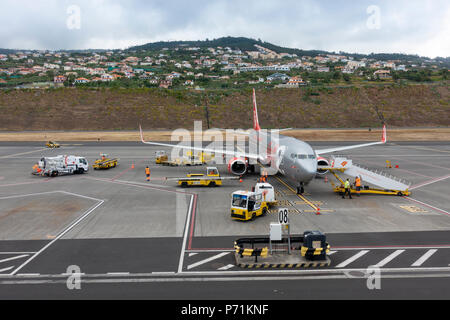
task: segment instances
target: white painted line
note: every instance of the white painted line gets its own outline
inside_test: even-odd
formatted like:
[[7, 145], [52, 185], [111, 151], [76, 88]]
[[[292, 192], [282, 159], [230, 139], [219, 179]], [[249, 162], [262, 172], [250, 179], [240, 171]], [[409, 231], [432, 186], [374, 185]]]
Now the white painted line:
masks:
[[418, 267], [420, 266], [427, 260], [436, 252], [437, 252], [437, 249], [432, 249], [430, 250], [429, 250], [423, 255], [415, 262], [410, 266], [416, 267]]
[[16, 195], [4, 197], [0, 198], [0, 200], [11, 199], [25, 197], [41, 195], [57, 193], [59, 191], [51, 191], [47, 192], [37, 193], [28, 194]]
[[20, 274], [17, 274], [17, 276], [26, 277], [40, 276], [40, 273], [24, 273]]
[[190, 265], [188, 265], [187, 269], [189, 270], [196, 267], [206, 263], [217, 259], [229, 254], [229, 252], [223, 252], [219, 254], [218, 254], [206, 259], [200, 261]]
[[326, 255], [331, 255], [337, 252], [338, 251], [331, 251]]
[[195, 196], [193, 195], [192, 194], [190, 204], [188, 209], [188, 213], [187, 217], [186, 222], [184, 233], [183, 243], [182, 248], [180, 253], [180, 257], [178, 269], [178, 273], [181, 273], [183, 265], [185, 252], [187, 239], [188, 235], [190, 219], [193, 207], [193, 201]]
[[128, 275], [131, 273], [127, 272], [109, 272], [106, 274], [111, 275]]
[[95, 198], [82, 195], [78, 194], [65, 191], [59, 191], [59, 192], [75, 196], [88, 199], [96, 201], [103, 201], [105, 200]]
[[369, 250], [361, 250], [361, 251], [344, 261], [336, 266], [336, 268], [342, 268], [348, 265], [361, 257], [369, 252]]
[[0, 264], [1, 263], [14, 260], [23, 258], [29, 256], [27, 253], [26, 255], [22, 255], [8, 258], [0, 260]]
[[199, 253], [189, 253], [189, 257], [197, 255]]
[[218, 270], [227, 270], [235, 266], [231, 264], [228, 265], [217, 269]]
[[175, 272], [152, 272], [152, 275], [164, 275], [175, 274]]
[[415, 186], [409, 188], [409, 190], [414, 190], [422, 187], [425, 186], [441, 181], [445, 180], [449, 178], [450, 178], [450, 175], [449, 175], [436, 179], [434, 179], [430, 181], [419, 184]]
[[387, 257], [378, 263], [373, 266], [379, 267], [382, 267], [391, 261], [399, 255], [405, 251], [406, 250], [397, 250], [395, 251]]
[[33, 254], [37, 252], [0, 252], [0, 255], [5, 255], [20, 254]]
[[407, 197], [403, 196], [403, 198], [407, 200], [416, 202], [421, 204], [425, 206], [433, 209], [439, 212], [443, 213], [447, 215], [450, 215], [450, 212], [444, 210], [433, 206], [425, 203], [416, 199], [410, 198], [412, 197]]
[[17, 156], [33, 153], [38, 152], [49, 150], [51, 150], [52, 149], [45, 148], [44, 149], [40, 149], [26, 152], [19, 153], [3, 156], [0, 157], [0, 159], [4, 159], [11, 158]]
[[90, 209], [78, 219], [66, 228], [59, 234], [56, 236], [54, 240], [53, 240], [37, 252], [21, 265], [10, 274], [14, 275], [26, 265], [30, 262], [49, 247], [55, 242], [62, 237], [73, 228], [90, 214], [96, 209], [104, 203], [104, 201], [102, 200]]
[[3, 272], [8, 271], [14, 268], [14, 266], [12, 266], [2, 269], [0, 269], [0, 272]]

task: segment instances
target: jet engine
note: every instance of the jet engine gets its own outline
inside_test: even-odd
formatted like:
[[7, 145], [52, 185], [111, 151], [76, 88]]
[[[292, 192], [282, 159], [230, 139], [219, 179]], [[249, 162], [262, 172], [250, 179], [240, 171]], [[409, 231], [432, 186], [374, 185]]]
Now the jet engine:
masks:
[[[318, 167], [319, 166], [329, 166], [329, 164], [328, 160], [322, 157], [318, 157], [317, 160]], [[317, 175], [324, 175], [329, 172], [327, 171], [329, 170], [318, 169], [317, 170]]]
[[242, 158], [238, 158], [236, 157], [232, 159], [231, 159], [228, 164], [228, 171], [233, 174], [236, 175], [242, 175], [246, 173], [247, 172], [248, 164], [246, 160]]

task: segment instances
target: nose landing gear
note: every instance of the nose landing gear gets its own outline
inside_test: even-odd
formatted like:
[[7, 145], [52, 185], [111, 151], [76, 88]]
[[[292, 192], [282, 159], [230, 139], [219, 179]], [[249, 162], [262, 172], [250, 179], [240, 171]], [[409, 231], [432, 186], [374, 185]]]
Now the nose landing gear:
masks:
[[297, 187], [297, 194], [303, 194], [304, 192], [304, 187], [303, 183], [299, 183], [301, 184]]

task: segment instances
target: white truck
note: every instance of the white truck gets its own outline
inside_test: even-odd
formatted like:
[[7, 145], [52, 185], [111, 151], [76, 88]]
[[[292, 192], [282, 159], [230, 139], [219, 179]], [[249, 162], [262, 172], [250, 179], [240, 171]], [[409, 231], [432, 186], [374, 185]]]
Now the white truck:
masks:
[[59, 155], [55, 157], [45, 157], [41, 158], [39, 162], [33, 166], [33, 170], [32, 174], [39, 175], [51, 176], [52, 177], [60, 175], [75, 174], [82, 174], [88, 171], [89, 169], [88, 161], [83, 157], [76, 156], [70, 155]]

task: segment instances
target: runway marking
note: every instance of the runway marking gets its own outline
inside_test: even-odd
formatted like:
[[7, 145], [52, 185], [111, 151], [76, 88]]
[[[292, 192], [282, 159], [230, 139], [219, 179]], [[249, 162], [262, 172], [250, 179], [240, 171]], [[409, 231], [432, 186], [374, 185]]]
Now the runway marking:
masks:
[[32, 153], [46, 151], [46, 150], [50, 150], [52, 149], [44, 148], [42, 149], [41, 149], [25, 152], [13, 154], [4, 156], [0, 156], [0, 159], [5, 159], [14, 157], [18, 156]]
[[377, 267], [382, 267], [394, 259], [405, 251], [406, 250], [397, 250], [395, 251], [387, 257], [373, 266]]
[[2, 269], [0, 269], [0, 272], [3, 272], [8, 271], [14, 268], [14, 266], [12, 266]]
[[421, 266], [426, 260], [427, 260], [435, 253], [439, 250], [436, 249], [430, 249], [415, 262], [410, 266], [417, 267]]
[[[127, 278], [118, 279], [106, 274], [89, 275], [83, 279], [83, 283], [149, 283], [153, 282], [157, 283], [172, 282], [209, 282], [262, 281], [270, 281], [336, 279], [348, 280], [349, 278], [346, 272], [357, 272], [361, 273], [361, 278], [365, 278], [367, 269], [344, 269], [338, 270], [332, 269], [310, 270], [283, 270], [283, 272], [269, 270], [259, 271], [254, 270], [250, 271], [224, 271], [202, 272], [186, 272], [181, 276], [174, 274], [165, 274], [165, 277], [156, 276], [155, 274], [130, 274]], [[383, 269], [383, 279], [408, 278], [446, 278], [450, 277], [450, 267], [444, 267], [442, 268], [389, 268]], [[13, 277], [1, 275], [0, 284], [33, 284], [37, 285], [42, 284], [64, 284], [68, 281], [60, 276], [56, 277], [51, 275], [29, 274], [20, 275], [31, 279], [20, 279]]]
[[0, 263], [7, 262], [7, 261], [11, 261], [23, 258], [29, 256], [28, 254], [24, 254], [26, 255], [21, 255], [17, 256], [4, 259], [0, 260]]
[[21, 265], [11, 273], [11, 275], [15, 275], [20, 270], [34, 259], [40, 254], [62, 237], [68, 232], [71, 230], [84, 219], [88, 216], [96, 209], [102, 205], [102, 204], [106, 201], [102, 200], [101, 201], [92, 207], [86, 212], [78, 219], [66, 228], [61, 232], [51, 241], [40, 250], [33, 255]]
[[229, 264], [229, 265], [216, 269], [219, 270], [228, 270], [234, 267], [234, 265], [233, 264]]
[[127, 272], [109, 272], [106, 274], [111, 275], [128, 275], [131, 273]]
[[197, 255], [199, 253], [189, 253], [189, 257]]
[[410, 187], [409, 190], [412, 190], [417, 189], [421, 187], [435, 183], [441, 181], [445, 180], [449, 178], [450, 178], [450, 175], [448, 175], [443, 177], [437, 178], [435, 178], [431, 180], [420, 183], [417, 185]]
[[[111, 181], [114, 181], [115, 180], [130, 170], [134, 169], [130, 166], [130, 167], [126, 169], [112, 178]], [[135, 166], [139, 165], [140, 164], [146, 160], [144, 159], [140, 161], [135, 164]]]
[[224, 256], [229, 254], [229, 252], [223, 252], [221, 253], [208, 258], [195, 263], [187, 266], [188, 271], [189, 270], [196, 267], [209, 262], [220, 258]]
[[168, 275], [175, 274], [175, 272], [152, 272], [153, 275]]
[[429, 208], [434, 209], [434, 210], [447, 215], [450, 216], [450, 212], [444, 210], [425, 203], [421, 201], [414, 199], [410, 197], [407, 197], [403, 196], [403, 198], [410, 201], [415, 201], [413, 202], [419, 203]]
[[369, 252], [369, 250], [361, 250], [361, 251], [344, 261], [336, 266], [335, 268], [342, 268], [346, 266], [363, 256]]
[[195, 219], [197, 204], [197, 200], [198, 196], [196, 193], [194, 196], [194, 200], [192, 210], [192, 215], [191, 222], [189, 240], [188, 247], [189, 251], [192, 247], [192, 241], [194, 232], [195, 224]]
[[292, 192], [298, 197], [315, 210], [317, 211], [318, 208], [316, 206], [303, 196], [296, 193], [297, 192], [286, 183], [278, 177], [277, 176], [273, 176], [284, 185]]
[[3, 255], [1, 254], [6, 255], [21, 254], [25, 254], [27, 255], [37, 253], [35, 252], [0, 252], [0, 255]]
[[331, 251], [326, 255], [331, 255], [339, 251]]
[[185, 252], [186, 248], [186, 244], [188, 233], [189, 224], [192, 210], [193, 207], [194, 195], [191, 196], [190, 204], [188, 209], [188, 213], [186, 218], [186, 222], [183, 239], [183, 243], [180, 254], [179, 264], [178, 269], [178, 273], [182, 273], [182, 269], [183, 265]]
[[49, 178], [44, 180], [39, 181], [25, 182], [20, 183], [6, 184], [0, 185], [0, 187], [7, 187], [23, 185], [37, 184], [42, 183], [48, 182], [52, 179]]

